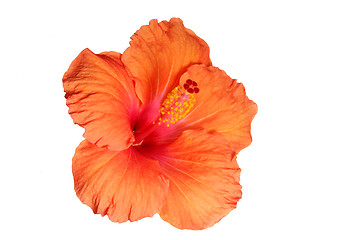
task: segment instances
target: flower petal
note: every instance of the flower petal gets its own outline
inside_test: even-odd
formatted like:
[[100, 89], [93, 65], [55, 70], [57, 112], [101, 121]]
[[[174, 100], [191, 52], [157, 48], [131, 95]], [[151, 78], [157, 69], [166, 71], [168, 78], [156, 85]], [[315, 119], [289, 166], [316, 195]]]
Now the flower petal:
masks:
[[207, 44], [190, 30], [185, 28], [182, 21], [173, 17], [169, 22], [165, 21], [158, 23], [157, 20], [151, 20], [149, 24], [140, 28], [132, 37], [131, 46], [126, 50], [122, 56], [122, 60], [127, 69], [134, 78], [135, 82], [136, 92], [142, 102], [146, 104], [155, 100], [157, 103], [161, 102], [164, 96], [178, 85], [180, 77], [191, 64], [201, 63], [207, 66], [211, 64], [209, 56], [209, 49]]
[[88, 49], [84, 49], [72, 63], [63, 78], [63, 84], [66, 95], [66, 103], [69, 108], [69, 112], [75, 123], [85, 128], [84, 137], [91, 142], [101, 147], [106, 146], [111, 150], [122, 150], [128, 148], [134, 140], [132, 129], [137, 117], [138, 100], [135, 94], [134, 83], [129, 78], [120, 60], [121, 54], [114, 52], [107, 52], [100, 54], [94, 54]]
[[215, 131], [222, 134], [226, 138], [230, 145], [237, 153], [250, 144], [252, 140], [251, 135], [251, 123], [257, 111], [257, 105], [246, 96], [244, 86], [227, 76], [225, 72], [217, 68], [198, 65], [194, 65], [181, 77], [180, 84], [184, 84], [189, 79], [195, 81], [200, 89], [199, 93], [194, 94], [196, 100], [194, 106], [187, 116], [182, 121], [181, 125], [186, 128], [195, 128], [202, 127], [209, 131]]
[[168, 187], [168, 182], [161, 173], [161, 170], [157, 161], [145, 157], [140, 154], [134, 149], [130, 148], [121, 152], [113, 152], [104, 148], [100, 148], [85, 140], [77, 147], [73, 160], [73, 172], [75, 184], [75, 190], [80, 200], [85, 204], [92, 208], [95, 214], [108, 215], [110, 220], [116, 222], [135, 221], [145, 217], [153, 216], [162, 207]]
[[203, 229], [211, 226], [229, 213], [232, 209], [236, 208], [237, 202], [241, 197], [241, 187], [238, 182], [240, 171], [235, 159], [235, 154], [226, 141], [220, 134], [214, 133], [208, 133], [203, 130], [187, 130], [172, 144], [167, 149], [167, 154], [160, 159], [159, 163], [165, 174], [170, 180], [169, 190], [163, 207], [160, 212], [160, 216], [166, 221], [178, 228], [183, 229]]

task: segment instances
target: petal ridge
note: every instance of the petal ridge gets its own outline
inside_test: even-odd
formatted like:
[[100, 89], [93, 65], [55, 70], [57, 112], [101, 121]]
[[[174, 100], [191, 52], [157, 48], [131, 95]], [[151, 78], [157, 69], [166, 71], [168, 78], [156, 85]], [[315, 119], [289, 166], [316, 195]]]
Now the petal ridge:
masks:
[[82, 202], [90, 207], [95, 214], [108, 215], [109, 219], [115, 222], [136, 221], [145, 217], [150, 217], [160, 210], [163, 204], [169, 185], [167, 178], [163, 176], [159, 164], [154, 160], [145, 157], [132, 148], [119, 152], [110, 151], [104, 148], [100, 148], [86, 140], [84, 140], [78, 147], [73, 159], [73, 165], [74, 185], [77, 196]]
[[63, 78], [63, 85], [65, 93], [66, 103], [69, 108], [69, 113], [73, 119], [74, 123], [79, 125], [85, 129], [84, 136], [85, 138], [101, 147], [107, 147], [112, 150], [116, 150], [120, 151], [129, 147], [135, 140], [132, 130], [133, 125], [137, 117], [139, 102], [134, 90], [134, 83], [129, 77], [121, 61], [121, 54], [114, 52], [104, 52], [99, 54], [95, 54], [88, 49], [84, 49], [72, 63]]
[[241, 188], [238, 177], [240, 170], [235, 159], [235, 153], [222, 135], [215, 132], [210, 133], [205, 130], [185, 130], [178, 139], [166, 148], [164, 155], [158, 157], [160, 165], [163, 170], [164, 174], [170, 181], [169, 190], [166, 197], [164, 205], [159, 214], [166, 221], [178, 228], [183, 229], [203, 229], [211, 226], [227, 215], [230, 211], [236, 207], [237, 202], [241, 197]]
[[180, 19], [172, 18], [169, 22], [165, 21], [158, 23], [158, 20], [151, 20], [148, 25], [142, 26], [131, 38], [130, 47], [126, 50], [122, 56], [122, 60], [127, 70], [135, 81], [135, 86], [136, 92], [142, 103], [147, 104], [153, 101], [161, 101], [166, 94], [178, 85], [180, 77], [191, 64], [202, 63], [208, 66], [211, 64], [208, 45], [191, 31], [187, 30]]
[[187, 72], [182, 75], [180, 82], [181, 85], [188, 79], [192, 79], [198, 83], [201, 90], [195, 97], [196, 100], [193, 108], [184, 118], [179, 121], [179, 129], [203, 128], [209, 131], [214, 131], [222, 134], [229, 142], [232, 147], [237, 153], [241, 150], [250, 145], [252, 140], [251, 133], [251, 123], [257, 112], [257, 105], [247, 97], [243, 84], [239, 83], [235, 80], [230, 78], [224, 71], [212, 66], [208, 67], [203, 65], [194, 65], [189, 68]]

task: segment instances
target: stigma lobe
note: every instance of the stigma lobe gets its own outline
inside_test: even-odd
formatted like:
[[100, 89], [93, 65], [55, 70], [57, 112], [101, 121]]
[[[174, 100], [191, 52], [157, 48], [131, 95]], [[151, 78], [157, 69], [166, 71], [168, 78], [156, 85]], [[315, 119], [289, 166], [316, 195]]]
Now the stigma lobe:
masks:
[[183, 85], [184, 88], [187, 92], [192, 94], [193, 93], [199, 93], [200, 88], [196, 86], [198, 86], [197, 82], [190, 79], [188, 79]]

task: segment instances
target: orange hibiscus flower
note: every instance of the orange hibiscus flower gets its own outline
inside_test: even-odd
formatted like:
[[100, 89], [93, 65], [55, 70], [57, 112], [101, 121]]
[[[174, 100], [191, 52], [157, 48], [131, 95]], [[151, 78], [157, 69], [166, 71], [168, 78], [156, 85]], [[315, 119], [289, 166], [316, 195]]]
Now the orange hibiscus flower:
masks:
[[158, 23], [155, 19], [132, 35], [131, 46], [122, 54], [115, 52], [93, 53], [88, 49], [83, 50], [70, 66], [63, 78], [66, 101], [71, 116], [75, 123], [83, 127], [85, 140], [77, 147], [73, 160], [73, 172], [77, 196], [96, 213], [108, 216], [110, 220], [116, 222], [135, 221], [158, 213], [163, 219], [179, 229], [203, 229], [213, 225], [235, 208], [242, 194], [239, 182], [240, 170], [236, 161], [236, 154], [251, 143], [250, 125], [257, 111], [257, 105], [246, 97], [243, 85], [230, 78], [225, 72], [211, 65], [208, 45], [191, 31], [185, 27], [180, 19], [172, 19]]

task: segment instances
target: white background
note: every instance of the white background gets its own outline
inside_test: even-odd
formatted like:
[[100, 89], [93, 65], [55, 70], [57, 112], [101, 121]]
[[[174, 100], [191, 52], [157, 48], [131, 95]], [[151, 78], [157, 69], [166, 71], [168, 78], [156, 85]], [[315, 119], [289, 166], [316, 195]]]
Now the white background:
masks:
[[[278, 1], [102, 1], [1, 1], [0, 6], [0, 131], [1, 150], [0, 181], [0, 239], [213, 239], [355, 239], [360, 239], [360, 163], [359, 145], [360, 127], [359, 109], [360, 53], [360, 12], [359, 1]], [[242, 171], [243, 198], [238, 202], [238, 207], [214, 227], [201, 231], [178, 230], [162, 220], [158, 215], [131, 223], [116, 224], [98, 215], [93, 215], [91, 209], [81, 203], [75, 195], [71, 170], [71, 159], [84, 131], [73, 124], [66, 108], [61, 78], [71, 62], [81, 50], [87, 47], [96, 53], [110, 50], [122, 52], [127, 48], [131, 35], [151, 19], [168, 20], [172, 17], [181, 17], [187, 26], [210, 45], [212, 64], [224, 70], [232, 77], [244, 83], [248, 96], [258, 104], [259, 111], [252, 124], [253, 144], [239, 154], [238, 161]]]

